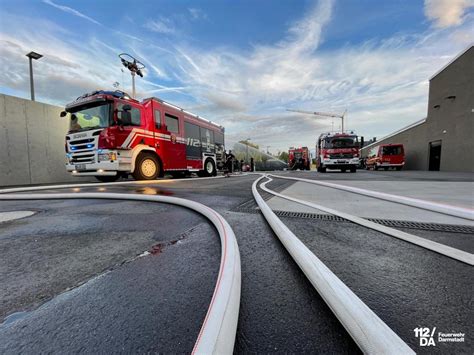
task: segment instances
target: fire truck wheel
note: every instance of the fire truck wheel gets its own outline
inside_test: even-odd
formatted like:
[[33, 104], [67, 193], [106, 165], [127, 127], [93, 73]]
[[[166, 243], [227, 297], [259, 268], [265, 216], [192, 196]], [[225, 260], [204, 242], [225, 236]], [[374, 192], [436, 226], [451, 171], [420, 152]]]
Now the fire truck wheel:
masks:
[[204, 167], [205, 167], [204, 171], [204, 175], [207, 176], [214, 176], [217, 174], [215, 165], [213, 160], [211, 159], [207, 159], [205, 162]]
[[351, 167], [350, 170], [351, 173], [356, 173], [356, 167]]
[[116, 174], [115, 176], [95, 176], [96, 179], [102, 182], [113, 182], [118, 180], [121, 176], [120, 174]]
[[160, 176], [161, 170], [161, 166], [159, 161], [157, 157], [150, 153], [143, 153], [139, 154], [135, 164], [135, 168], [132, 174], [135, 180], [153, 180]]

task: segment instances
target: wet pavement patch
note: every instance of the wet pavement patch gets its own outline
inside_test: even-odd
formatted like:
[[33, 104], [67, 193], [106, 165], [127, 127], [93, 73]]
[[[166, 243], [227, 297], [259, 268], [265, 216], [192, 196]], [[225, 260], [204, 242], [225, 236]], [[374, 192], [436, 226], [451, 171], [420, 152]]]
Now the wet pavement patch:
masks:
[[171, 191], [153, 187], [145, 187], [134, 190], [134, 192], [147, 195], [160, 195], [169, 196], [173, 195], [173, 191], [172, 193]]
[[162, 253], [166, 247], [176, 244], [178, 241], [184, 238], [184, 235], [182, 238], [168, 242], [163, 243], [159, 243], [155, 245], [153, 245], [149, 251], [149, 254], [154, 255], [156, 255]]

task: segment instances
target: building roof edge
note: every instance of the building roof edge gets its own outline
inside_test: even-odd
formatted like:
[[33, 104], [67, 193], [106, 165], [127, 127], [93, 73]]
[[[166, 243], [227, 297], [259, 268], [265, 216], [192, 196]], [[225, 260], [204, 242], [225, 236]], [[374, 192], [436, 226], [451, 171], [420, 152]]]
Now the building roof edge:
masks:
[[426, 117], [422, 119], [412, 123], [404, 127], [381, 138], [377, 141], [370, 144], [361, 148], [363, 149], [376, 145], [380, 144], [380, 143], [389, 138], [394, 136], [407, 130], [422, 124], [426, 122], [427, 118], [428, 117]]
[[472, 48], [474, 47], [474, 42], [471, 43], [471, 44], [466, 47], [463, 51], [458, 54], [453, 58], [446, 64], [440, 69], [432, 76], [430, 77], [429, 81], [430, 81], [440, 74], [442, 72], [453, 63], [467, 52]]

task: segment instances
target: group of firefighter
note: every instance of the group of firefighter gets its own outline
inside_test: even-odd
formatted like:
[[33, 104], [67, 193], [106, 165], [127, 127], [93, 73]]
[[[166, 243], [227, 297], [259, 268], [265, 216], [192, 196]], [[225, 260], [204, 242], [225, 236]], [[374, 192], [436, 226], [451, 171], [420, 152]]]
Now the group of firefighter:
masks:
[[230, 151], [225, 153], [225, 169], [227, 173], [232, 173], [236, 171], [254, 171], [254, 159], [250, 157], [250, 165], [244, 163], [244, 160], [240, 160], [240, 161], [236, 159], [232, 152], [232, 150], [228, 150]]

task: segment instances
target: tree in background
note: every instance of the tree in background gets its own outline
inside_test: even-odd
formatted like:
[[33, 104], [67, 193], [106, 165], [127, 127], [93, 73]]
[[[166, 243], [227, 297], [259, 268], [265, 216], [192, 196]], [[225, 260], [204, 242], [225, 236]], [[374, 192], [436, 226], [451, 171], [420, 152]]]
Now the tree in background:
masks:
[[249, 145], [247, 146], [252, 147], [258, 150], [259, 149], [259, 145], [251, 142], [252, 141], [242, 140], [238, 142], [245, 145]]
[[288, 152], [283, 151], [283, 152], [280, 153], [278, 157], [281, 160], [287, 163], [288, 163], [288, 159], [289, 157]]

